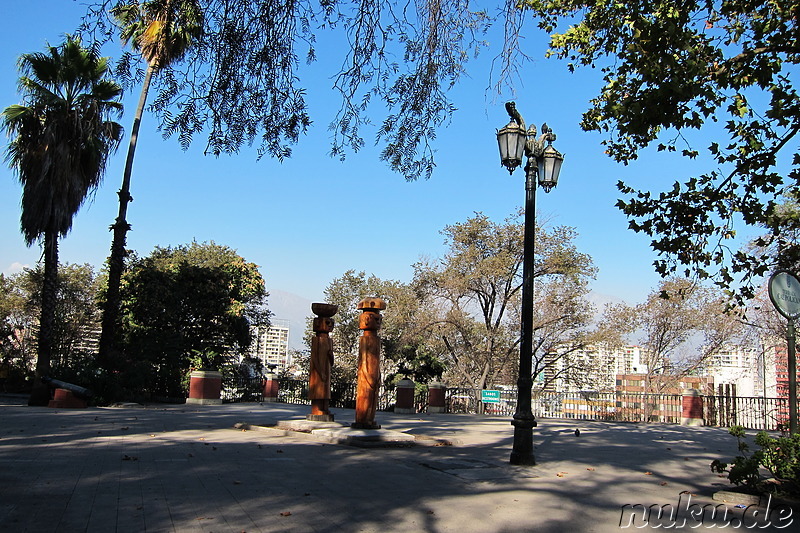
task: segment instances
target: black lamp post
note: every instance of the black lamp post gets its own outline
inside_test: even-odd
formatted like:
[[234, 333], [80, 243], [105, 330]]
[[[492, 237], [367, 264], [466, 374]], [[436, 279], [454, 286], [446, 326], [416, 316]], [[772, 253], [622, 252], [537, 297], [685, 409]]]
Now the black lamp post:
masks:
[[523, 276], [519, 375], [517, 383], [517, 406], [513, 417], [514, 437], [510, 463], [516, 465], [534, 465], [533, 444], [533, 428], [537, 424], [531, 408], [533, 340], [533, 310], [535, 242], [535, 197], [537, 181], [548, 193], [557, 183], [563, 157], [551, 144], [557, 137], [546, 124], [542, 124], [542, 134], [537, 138], [537, 131], [534, 125], [527, 130], [514, 102], [507, 102], [506, 107], [511, 119], [510, 123], [497, 132], [501, 163], [511, 174], [522, 162], [523, 153], [527, 158], [526, 169], [526, 196], [524, 222]]

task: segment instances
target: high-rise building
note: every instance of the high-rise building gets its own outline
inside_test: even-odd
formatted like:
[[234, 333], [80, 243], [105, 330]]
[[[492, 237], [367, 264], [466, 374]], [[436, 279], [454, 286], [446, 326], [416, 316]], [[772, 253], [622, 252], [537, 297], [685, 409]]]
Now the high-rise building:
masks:
[[614, 360], [616, 366], [615, 370], [615, 374], [634, 374], [647, 372], [647, 366], [642, 347], [631, 345], [615, 349]]
[[247, 355], [261, 360], [265, 369], [272, 367], [280, 370], [286, 368], [289, 364], [289, 321], [280, 319], [271, 319], [271, 325], [268, 327], [261, 327], [255, 326], [251, 327], [252, 342]]
[[[767, 396], [788, 399], [789, 393], [788, 348], [784, 342], [775, 346], [769, 352], [765, 362], [767, 390]], [[797, 372], [798, 382], [800, 382], [800, 365], [798, 365]]]
[[741, 396], [755, 396], [757, 384], [761, 390], [759, 376], [759, 359], [755, 350], [749, 349], [736, 345], [723, 347], [708, 356], [696, 373], [712, 376], [715, 386], [724, 385], [735, 385], [736, 395]]
[[634, 374], [647, 372], [643, 350], [638, 346], [629, 346], [610, 348], [603, 345], [588, 345], [576, 350], [568, 350], [568, 346], [545, 356], [545, 364], [538, 381], [544, 384], [544, 390], [551, 392], [604, 391], [614, 391], [618, 374]]

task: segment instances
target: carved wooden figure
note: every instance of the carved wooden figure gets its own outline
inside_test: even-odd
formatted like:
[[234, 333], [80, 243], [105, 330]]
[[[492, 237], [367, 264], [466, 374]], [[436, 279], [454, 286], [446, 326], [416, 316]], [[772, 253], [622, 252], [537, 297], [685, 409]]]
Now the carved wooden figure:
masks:
[[312, 339], [310, 363], [308, 395], [311, 402], [311, 414], [306, 416], [307, 420], [324, 421], [334, 421], [334, 416], [329, 412], [331, 392], [331, 369], [334, 361], [332, 341], [329, 334], [333, 330], [334, 324], [333, 316], [338, 310], [338, 305], [323, 303], [313, 303], [311, 307], [313, 313], [318, 316], [313, 319], [312, 328], [315, 334]]
[[381, 326], [382, 318], [380, 311], [386, 309], [386, 304], [381, 298], [366, 298], [359, 303], [357, 308], [362, 311], [359, 320], [359, 327], [363, 332], [359, 342], [359, 349], [357, 391], [355, 421], [350, 427], [364, 429], [377, 429], [381, 427], [375, 421], [375, 416], [381, 375], [380, 370], [380, 338], [377, 333]]

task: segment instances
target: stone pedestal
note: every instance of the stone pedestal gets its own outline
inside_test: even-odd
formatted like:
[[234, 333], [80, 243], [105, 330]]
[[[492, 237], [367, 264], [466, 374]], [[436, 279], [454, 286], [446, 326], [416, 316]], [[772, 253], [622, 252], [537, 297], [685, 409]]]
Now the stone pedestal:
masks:
[[54, 395], [54, 399], [49, 401], [48, 407], [55, 408], [86, 408], [88, 403], [84, 400], [75, 396], [72, 391], [66, 389], [56, 388]]
[[215, 371], [192, 371], [190, 378], [190, 388], [189, 397], [186, 402], [187, 404], [206, 405], [217, 405], [222, 404], [221, 396], [222, 380], [222, 373]]
[[704, 425], [703, 414], [703, 398], [698, 390], [694, 389], [687, 389], [683, 392], [682, 401], [682, 412], [681, 425], [696, 426], [700, 426]]
[[265, 376], [264, 387], [264, 402], [277, 402], [279, 394], [279, 383], [277, 375], [269, 373]]
[[427, 413], [442, 413], [446, 411], [445, 395], [446, 391], [446, 384], [439, 382], [433, 382], [428, 385], [428, 404]]
[[407, 414], [414, 413], [417, 411], [414, 407], [415, 384], [412, 380], [404, 379], [397, 383], [396, 388], [396, 399], [394, 412], [396, 413]]

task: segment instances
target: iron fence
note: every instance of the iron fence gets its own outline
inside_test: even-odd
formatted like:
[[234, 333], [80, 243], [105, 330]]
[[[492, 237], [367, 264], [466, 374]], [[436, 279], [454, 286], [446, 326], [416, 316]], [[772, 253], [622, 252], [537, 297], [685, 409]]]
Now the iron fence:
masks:
[[[545, 393], [532, 396], [531, 407], [534, 416], [542, 418], [558, 418], [636, 422], [648, 421], [652, 422], [679, 423], [681, 416], [681, 396], [675, 395], [632, 393], [618, 393], [581, 392], [577, 393]], [[499, 390], [500, 398], [495, 402], [481, 402], [480, 392], [472, 389], [454, 388], [446, 391], [446, 412], [457, 413], [481, 413], [494, 416], [513, 416], [517, 403], [516, 389]]]
[[[264, 400], [264, 377], [223, 376], [222, 392], [221, 396], [224, 402], [260, 402]], [[308, 380], [286, 379], [279, 379], [278, 402], [292, 404], [311, 405], [308, 396]], [[330, 407], [355, 409], [357, 391], [355, 383], [333, 382], [331, 386], [331, 394]], [[394, 406], [395, 398], [395, 390], [381, 387], [378, 398], [378, 410], [389, 410]]]
[[292, 404], [310, 404], [310, 400], [308, 398], [308, 382], [304, 380], [280, 379], [279, 382], [278, 402]]
[[[634, 392], [581, 392], [577, 393], [541, 393], [533, 396], [531, 409], [534, 415], [541, 418], [558, 418], [628, 422], [680, 423], [682, 416], [682, 396], [669, 394], [649, 394]], [[750, 429], [778, 430], [788, 426], [788, 400], [778, 398], [720, 396], [703, 396], [705, 425], [725, 427], [740, 425]], [[453, 388], [446, 391], [446, 411], [452, 413], [480, 413], [496, 416], [513, 416], [516, 409], [516, 389], [500, 390], [499, 402], [485, 403], [480, 401], [480, 391], [463, 388]]]
[[729, 427], [733, 425], [740, 425], [748, 429], [769, 430], [778, 430], [788, 427], [789, 421], [789, 403], [787, 398], [740, 397], [732, 396], [704, 396], [704, 416], [705, 424], [712, 426]]
[[260, 402], [264, 400], [264, 379], [261, 377], [247, 377], [239, 375], [223, 373], [222, 384], [221, 399], [225, 402]]
[[[682, 395], [649, 394], [634, 392], [578, 392], [574, 393], [538, 393], [532, 397], [532, 413], [539, 418], [558, 418], [628, 422], [680, 423], [682, 416]], [[740, 425], [750, 429], [776, 430], [788, 426], [788, 400], [780, 398], [721, 396], [703, 396], [704, 425], [725, 427]], [[496, 402], [481, 402], [481, 391], [468, 388], [447, 388], [445, 396], [446, 412], [511, 417], [516, 410], [517, 400], [516, 390], [512, 388], [502, 389]], [[260, 377], [223, 376], [222, 400], [226, 402], [264, 401], [264, 380]], [[309, 404], [307, 380], [280, 379], [278, 401], [291, 404]], [[355, 383], [335, 382], [331, 384], [331, 407], [355, 409], [357, 389]], [[393, 409], [396, 397], [394, 389], [382, 387], [378, 399], [378, 410], [385, 411]], [[421, 412], [427, 408], [428, 392], [426, 387], [417, 387], [414, 400], [415, 408]]]

